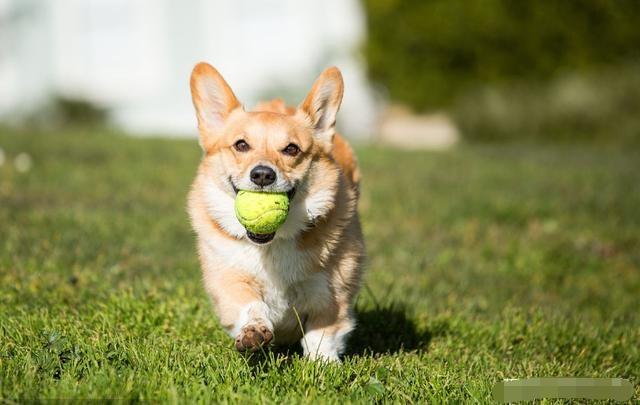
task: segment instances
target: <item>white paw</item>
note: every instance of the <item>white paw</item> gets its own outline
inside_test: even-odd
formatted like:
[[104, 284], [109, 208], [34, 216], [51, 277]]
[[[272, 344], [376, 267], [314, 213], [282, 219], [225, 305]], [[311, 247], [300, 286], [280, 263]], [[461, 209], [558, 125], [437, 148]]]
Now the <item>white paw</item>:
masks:
[[305, 356], [313, 360], [322, 360], [334, 362], [340, 362], [339, 355], [344, 347], [344, 336], [328, 335], [322, 330], [314, 330], [306, 333], [301, 341]]

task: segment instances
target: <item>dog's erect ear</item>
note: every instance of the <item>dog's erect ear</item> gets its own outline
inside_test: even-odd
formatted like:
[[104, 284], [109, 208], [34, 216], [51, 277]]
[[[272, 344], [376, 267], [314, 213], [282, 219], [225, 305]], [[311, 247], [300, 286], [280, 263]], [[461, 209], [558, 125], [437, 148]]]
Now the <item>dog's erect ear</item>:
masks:
[[342, 100], [344, 86], [342, 76], [337, 67], [332, 67], [327, 69], [319, 76], [300, 108], [309, 118], [315, 134], [316, 138], [327, 145], [332, 143], [335, 133], [335, 128], [336, 116]]
[[226, 119], [231, 112], [237, 108], [242, 108], [240, 103], [229, 86], [217, 70], [213, 67], [205, 62], [201, 62], [196, 65], [192, 71], [190, 83], [193, 103], [196, 110], [202, 145], [204, 147], [211, 144], [214, 139], [219, 133], [223, 127]]

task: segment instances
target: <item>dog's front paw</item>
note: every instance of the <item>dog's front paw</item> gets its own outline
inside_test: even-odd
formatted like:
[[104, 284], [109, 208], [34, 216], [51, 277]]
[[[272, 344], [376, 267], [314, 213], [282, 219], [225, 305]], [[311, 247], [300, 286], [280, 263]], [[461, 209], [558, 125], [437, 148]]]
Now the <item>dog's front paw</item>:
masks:
[[235, 345], [238, 351], [242, 352], [246, 351], [255, 352], [262, 347], [266, 347], [271, 341], [273, 338], [273, 333], [266, 326], [257, 324], [250, 324], [243, 327], [240, 332], [235, 341]]

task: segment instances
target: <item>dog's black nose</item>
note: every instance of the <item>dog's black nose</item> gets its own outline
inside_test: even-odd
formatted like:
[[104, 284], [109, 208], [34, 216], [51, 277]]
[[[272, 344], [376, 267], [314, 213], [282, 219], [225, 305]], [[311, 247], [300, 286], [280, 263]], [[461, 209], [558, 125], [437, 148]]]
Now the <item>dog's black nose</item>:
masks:
[[276, 178], [276, 174], [274, 170], [266, 166], [259, 165], [253, 168], [250, 173], [250, 177], [251, 181], [260, 186], [266, 186], [271, 184], [275, 182]]

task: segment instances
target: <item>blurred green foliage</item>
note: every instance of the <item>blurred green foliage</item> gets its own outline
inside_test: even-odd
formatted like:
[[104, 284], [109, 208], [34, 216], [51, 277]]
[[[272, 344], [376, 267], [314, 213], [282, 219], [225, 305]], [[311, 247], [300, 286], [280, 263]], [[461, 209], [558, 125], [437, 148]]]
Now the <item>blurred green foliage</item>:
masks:
[[61, 96], [56, 96], [52, 101], [50, 108], [52, 109], [55, 116], [60, 123], [66, 125], [74, 124], [75, 125], [105, 125], [107, 122], [108, 114], [106, 109], [95, 104], [87, 100], [76, 98], [72, 98]]
[[523, 82], [515, 84], [482, 86], [459, 96], [450, 110], [467, 140], [478, 141], [505, 141], [515, 139], [534, 141], [571, 141], [612, 142], [624, 144], [637, 144], [640, 140], [640, 65], [633, 64], [600, 69], [594, 71], [567, 73], [546, 82]]
[[46, 130], [78, 127], [101, 129], [108, 128], [109, 124], [110, 113], [109, 109], [92, 101], [82, 98], [65, 96], [58, 94], [54, 94], [47, 100], [38, 106], [33, 110], [23, 115], [18, 114], [7, 119], [6, 123], [13, 127], [36, 130]]
[[640, 58], [640, 0], [551, 0], [529, 1], [497, 0], [363, 0], [368, 20], [368, 39], [364, 47], [370, 78], [387, 88], [390, 98], [419, 110], [449, 105], [462, 93], [481, 85], [493, 84], [502, 85], [516, 81], [544, 81], [565, 72], [615, 64]]

